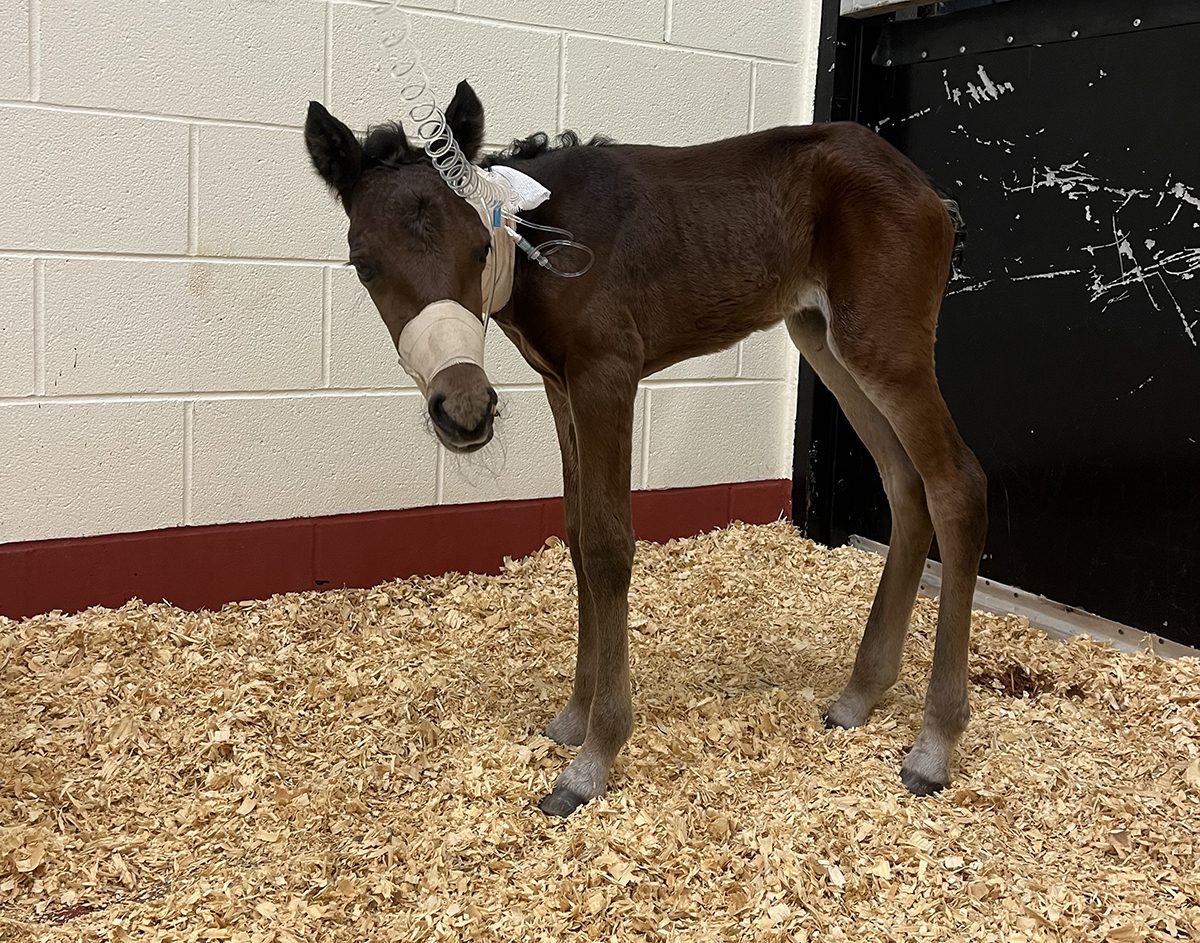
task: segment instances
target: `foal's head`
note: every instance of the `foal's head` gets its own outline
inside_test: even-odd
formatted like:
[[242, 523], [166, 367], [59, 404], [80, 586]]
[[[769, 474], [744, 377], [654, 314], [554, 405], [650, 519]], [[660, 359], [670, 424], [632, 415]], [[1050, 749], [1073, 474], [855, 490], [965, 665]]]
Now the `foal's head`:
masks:
[[[402, 330], [430, 303], [445, 300], [456, 302], [475, 315], [483, 312], [481, 277], [490, 247], [490, 233], [475, 210], [446, 186], [421, 148], [409, 144], [399, 123], [377, 127], [363, 141], [318, 103], [310, 102], [304, 137], [315, 168], [341, 200], [349, 218], [349, 259], [387, 326], [394, 344], [398, 344]], [[491, 439], [496, 396], [482, 368], [472, 363], [456, 363], [435, 373], [423, 390], [436, 434], [446, 447], [459, 452], [475, 451]], [[474, 162], [483, 144], [483, 108], [477, 96], [466, 82], [461, 82], [446, 112], [447, 122], [464, 155]]]

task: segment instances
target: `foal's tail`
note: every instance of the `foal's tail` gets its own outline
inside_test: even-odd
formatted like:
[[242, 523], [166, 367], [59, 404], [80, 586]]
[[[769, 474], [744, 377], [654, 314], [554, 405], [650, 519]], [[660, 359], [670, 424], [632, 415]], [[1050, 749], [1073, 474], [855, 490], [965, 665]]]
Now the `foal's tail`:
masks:
[[954, 228], [954, 241], [951, 259], [952, 277], [960, 276], [964, 259], [967, 236], [967, 228], [958, 202], [951, 194], [931, 178], [927, 177], [930, 187], [936, 192], [946, 209]]
[[952, 277], [960, 276], [964, 257], [967, 234], [966, 225], [957, 201], [943, 196], [942, 201], [954, 226], [954, 242], [951, 259]]

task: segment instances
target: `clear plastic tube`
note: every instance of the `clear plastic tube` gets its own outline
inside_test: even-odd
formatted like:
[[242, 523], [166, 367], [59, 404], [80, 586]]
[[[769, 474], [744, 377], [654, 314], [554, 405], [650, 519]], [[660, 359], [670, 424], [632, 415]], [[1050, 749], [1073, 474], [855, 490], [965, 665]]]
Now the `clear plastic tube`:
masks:
[[401, 0], [394, 0], [390, 4], [376, 6], [373, 14], [386, 28], [380, 44], [386, 58], [379, 64], [399, 85], [399, 95], [409, 120], [406, 128], [426, 152], [441, 177], [454, 192], [466, 200], [483, 204], [489, 211], [501, 206], [512, 197], [511, 189], [504, 182], [485, 177], [465, 156], [451, 132], [444, 112], [437, 104], [411, 34], [411, 21], [401, 6]]
[[[412, 36], [411, 21], [402, 6], [402, 0], [377, 4], [372, 14], [386, 27], [380, 45], [385, 57], [379, 65], [399, 86], [399, 97], [405, 109], [406, 128], [425, 151], [439, 174], [454, 193], [484, 209], [484, 216], [494, 219], [497, 209], [513, 226], [520, 225], [564, 236], [535, 246], [508, 229], [524, 253], [545, 270], [561, 277], [579, 277], [591, 269], [595, 254], [565, 230], [530, 223], [504, 207], [514, 199], [512, 189], [503, 181], [485, 174], [468, 160], [455, 139], [443, 111], [437, 104]], [[548, 257], [567, 248], [584, 252], [589, 259], [582, 269], [571, 271], [561, 270], [550, 262]], [[493, 240], [497, 228], [492, 226]]]

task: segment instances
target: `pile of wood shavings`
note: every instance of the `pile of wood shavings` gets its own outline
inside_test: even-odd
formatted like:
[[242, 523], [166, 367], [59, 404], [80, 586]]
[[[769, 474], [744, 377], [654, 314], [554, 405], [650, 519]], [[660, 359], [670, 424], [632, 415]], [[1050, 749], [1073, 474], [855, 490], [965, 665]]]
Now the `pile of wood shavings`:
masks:
[[395, 581], [370, 590], [287, 595], [198, 614], [142, 603], [0, 624], [0, 937], [7, 941], [151, 940], [314, 941], [415, 940], [1115, 940], [1200, 939], [1200, 664], [1121, 654], [1093, 642], [1053, 643], [1019, 619], [975, 615], [971, 724], [951, 787], [931, 800], [904, 794], [897, 768], [916, 731], [929, 665], [935, 604], [919, 600], [903, 678], [864, 729], [826, 732], [819, 713], [845, 680], [881, 568], [879, 558], [847, 549], [823, 550], [783, 524], [727, 530], [662, 546], [640, 545], [631, 599], [637, 731], [619, 761], [610, 793], [564, 821], [545, 819], [533, 806], [573, 753], [536, 735], [567, 697], [574, 651], [574, 585], [568, 555], [558, 542], [496, 575]]

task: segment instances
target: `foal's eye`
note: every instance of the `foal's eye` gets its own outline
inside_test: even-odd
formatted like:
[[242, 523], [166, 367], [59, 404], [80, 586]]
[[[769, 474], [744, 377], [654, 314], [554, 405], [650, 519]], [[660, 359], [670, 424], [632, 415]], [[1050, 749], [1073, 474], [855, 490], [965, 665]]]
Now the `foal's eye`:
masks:
[[359, 261], [352, 261], [351, 263], [355, 269], [359, 279], [364, 284], [368, 282], [374, 277], [375, 273], [374, 269], [366, 263]]

